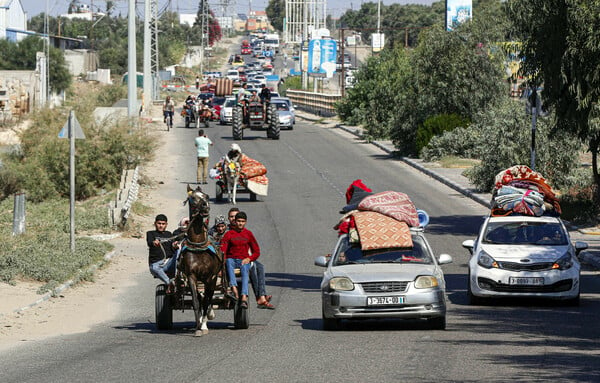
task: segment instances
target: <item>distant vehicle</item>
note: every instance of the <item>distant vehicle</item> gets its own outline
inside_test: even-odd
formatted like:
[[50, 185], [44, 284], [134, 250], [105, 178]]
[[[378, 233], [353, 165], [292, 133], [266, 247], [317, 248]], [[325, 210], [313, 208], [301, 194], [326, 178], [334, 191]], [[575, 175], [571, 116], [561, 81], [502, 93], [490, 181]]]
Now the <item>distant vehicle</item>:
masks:
[[277, 34], [266, 34], [264, 38], [264, 49], [271, 50], [275, 52], [275, 53], [279, 53], [280, 46], [279, 39], [279, 35]]
[[265, 84], [266, 86], [267, 81], [266, 76], [262, 74], [258, 74], [253, 77], [253, 80], [257, 80], [260, 81], [260, 84]]
[[226, 76], [228, 78], [234, 81], [240, 81], [240, 79], [239, 72], [236, 70], [228, 70]]
[[233, 107], [237, 104], [236, 99], [235, 97], [227, 97], [221, 108], [219, 118], [219, 122], [221, 125], [230, 124], [232, 121], [232, 115]]
[[212, 107], [214, 110], [214, 118], [216, 119], [220, 119], [220, 116], [221, 110], [226, 100], [226, 97], [213, 97], [212, 102]]
[[292, 130], [295, 123], [295, 118], [294, 114], [290, 110], [288, 104], [284, 101], [278, 101], [275, 99], [271, 99], [270, 104], [275, 106], [277, 113], [280, 127], [286, 127], [290, 130]]
[[[295, 115], [295, 106], [292, 102], [290, 98], [286, 97], [279, 97], [279, 94], [275, 92], [271, 92], [271, 101], [274, 102], [285, 102], [292, 113]], [[276, 94], [277, 96], [274, 95]]]

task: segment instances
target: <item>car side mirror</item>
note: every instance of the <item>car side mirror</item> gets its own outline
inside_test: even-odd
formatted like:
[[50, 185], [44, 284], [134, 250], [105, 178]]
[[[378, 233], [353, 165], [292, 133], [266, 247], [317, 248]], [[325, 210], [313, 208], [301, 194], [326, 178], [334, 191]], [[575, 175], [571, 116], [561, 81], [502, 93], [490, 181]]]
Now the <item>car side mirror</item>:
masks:
[[575, 244], [575, 251], [577, 256], [581, 251], [588, 249], [588, 243], [581, 241], [576, 241]]
[[453, 261], [452, 257], [448, 254], [440, 254], [438, 261], [438, 262], [440, 265], [452, 263]]
[[474, 240], [466, 240], [462, 243], [462, 247], [468, 250], [471, 255], [473, 254], [474, 242]]
[[330, 259], [330, 254], [329, 257], [323, 256], [317, 256], [314, 261], [314, 264], [317, 266], [323, 267], [327, 267], [329, 259]]

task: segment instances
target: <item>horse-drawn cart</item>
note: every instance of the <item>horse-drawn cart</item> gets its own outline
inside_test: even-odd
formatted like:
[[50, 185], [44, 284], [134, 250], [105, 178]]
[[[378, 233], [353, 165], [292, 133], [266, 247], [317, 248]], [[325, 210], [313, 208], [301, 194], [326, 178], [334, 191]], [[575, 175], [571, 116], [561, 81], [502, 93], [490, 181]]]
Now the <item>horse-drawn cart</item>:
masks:
[[[222, 202], [225, 200], [225, 196], [230, 200], [234, 199], [233, 194], [228, 192], [230, 189], [227, 182], [227, 177], [222, 177], [221, 179], [217, 180], [216, 185], [216, 198], [215, 196], [217, 202]], [[248, 189], [247, 184], [241, 178], [236, 185], [236, 195], [240, 193], [248, 193], [250, 201], [257, 201], [257, 194]]]
[[[167, 285], [161, 284], [156, 286], [155, 300], [156, 318], [156, 325], [159, 330], [170, 330], [173, 326], [173, 311], [177, 311], [194, 310], [191, 292], [185, 283], [176, 283], [174, 294], [167, 294]], [[249, 326], [249, 319], [248, 310], [241, 307], [238, 303], [238, 301], [230, 298], [224, 291], [220, 277], [218, 283], [218, 287], [213, 296], [208, 320], [214, 319], [214, 310], [233, 310], [234, 316], [233, 321], [235, 329], [247, 329]], [[202, 297], [204, 294], [204, 286], [201, 282], [197, 282], [197, 288], [198, 294]]]
[[232, 294], [226, 280], [225, 259], [219, 248], [214, 246], [208, 234], [209, 206], [209, 195], [203, 192], [199, 185], [194, 190], [188, 185], [188, 197], [185, 202], [189, 205], [189, 214], [190, 220], [183, 238], [179, 243], [179, 236], [164, 239], [172, 245], [176, 242], [181, 248], [177, 263], [177, 274], [171, 288], [173, 292], [167, 295], [167, 286], [163, 284], [157, 286], [155, 296], [156, 322], [158, 330], [172, 329], [173, 323], [173, 310], [194, 310], [196, 324], [195, 336], [200, 336], [208, 333], [207, 321], [215, 318], [215, 309], [224, 309], [233, 310], [235, 328], [249, 328], [248, 308], [242, 306]]

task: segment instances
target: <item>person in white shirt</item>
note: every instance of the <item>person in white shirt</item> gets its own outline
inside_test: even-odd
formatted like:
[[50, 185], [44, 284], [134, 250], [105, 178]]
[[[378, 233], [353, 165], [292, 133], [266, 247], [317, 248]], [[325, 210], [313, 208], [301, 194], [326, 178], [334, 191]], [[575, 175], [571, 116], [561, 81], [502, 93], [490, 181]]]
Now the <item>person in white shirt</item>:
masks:
[[197, 183], [207, 184], [209, 160], [209, 146], [213, 145], [212, 141], [204, 134], [204, 130], [200, 129], [198, 133], [198, 137], [195, 138], [195, 145], [197, 149]]

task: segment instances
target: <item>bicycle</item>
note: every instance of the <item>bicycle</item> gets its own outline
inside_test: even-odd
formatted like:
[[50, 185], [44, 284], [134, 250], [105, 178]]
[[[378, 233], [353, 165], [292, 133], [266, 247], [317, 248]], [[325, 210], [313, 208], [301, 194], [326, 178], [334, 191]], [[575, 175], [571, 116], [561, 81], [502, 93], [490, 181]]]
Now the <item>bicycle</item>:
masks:
[[173, 113], [171, 112], [165, 112], [165, 122], [167, 127], [167, 131], [171, 131], [169, 130], [172, 129], [173, 125]]

